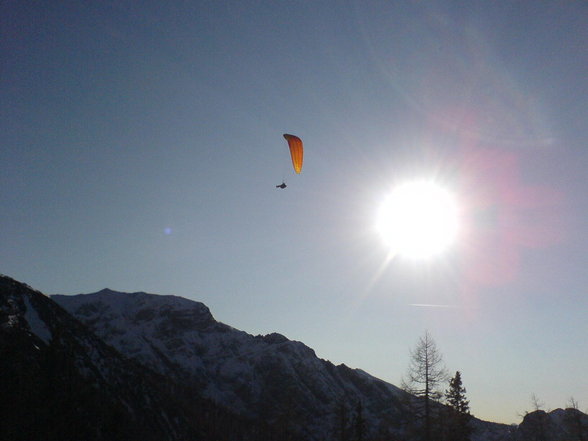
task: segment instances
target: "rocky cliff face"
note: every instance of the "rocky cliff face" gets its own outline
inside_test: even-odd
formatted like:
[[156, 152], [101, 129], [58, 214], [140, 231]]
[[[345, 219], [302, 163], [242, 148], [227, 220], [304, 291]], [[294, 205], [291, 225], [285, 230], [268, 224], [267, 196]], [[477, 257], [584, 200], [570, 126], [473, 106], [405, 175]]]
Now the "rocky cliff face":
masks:
[[97, 441], [136, 440], [159, 441], [230, 441], [269, 440], [276, 437], [267, 426], [240, 417], [202, 397], [198, 389], [158, 373], [117, 351], [48, 297], [13, 279], [0, 275], [0, 440], [5, 441], [61, 441], [76, 440]]
[[577, 409], [570, 408], [568, 409], [557, 409], [550, 412], [539, 410], [528, 413], [518, 427], [515, 434], [515, 441], [565, 441], [569, 440], [580, 441], [588, 440], [588, 416]]
[[[351, 424], [356, 406], [361, 402], [361, 410], [369, 435], [384, 434], [400, 437], [407, 416], [404, 404], [407, 396], [403, 391], [360, 370], [341, 365], [337, 366], [318, 358], [312, 349], [300, 342], [292, 341], [277, 333], [261, 336], [253, 336], [214, 320], [208, 308], [201, 303], [173, 296], [164, 296], [142, 293], [120, 293], [104, 289], [98, 293], [74, 296], [53, 296], [53, 299], [86, 324], [99, 336], [122, 353], [132, 357], [160, 373], [197, 386], [206, 397], [248, 418], [259, 419], [309, 440], [334, 439], [343, 426], [342, 419], [346, 417]], [[506, 426], [487, 423], [478, 425], [485, 441], [502, 439], [508, 430]]]
[[[322, 360], [307, 346], [276, 333], [263, 336], [253, 336], [216, 321], [205, 305], [178, 297], [104, 290], [94, 294], [48, 297], [8, 277], [0, 277], [0, 440], [129, 440], [272, 441], [276, 440], [311, 441], [352, 438], [352, 433], [361, 426], [364, 439], [408, 439], [403, 424], [410, 418], [405, 402], [410, 397], [401, 390], [362, 371]], [[540, 411], [529, 413], [518, 428], [473, 419], [473, 441], [541, 441], [588, 440], [588, 415], [574, 409], [558, 410], [548, 413]]]
[[97, 337], [47, 296], [7, 277], [1, 276], [0, 281], [0, 395], [0, 440], [61, 439], [113, 440], [118, 439], [175, 440], [198, 436], [198, 431], [189, 421], [186, 413], [162, 387], [162, 377], [146, 370], [136, 362], [125, 358]]

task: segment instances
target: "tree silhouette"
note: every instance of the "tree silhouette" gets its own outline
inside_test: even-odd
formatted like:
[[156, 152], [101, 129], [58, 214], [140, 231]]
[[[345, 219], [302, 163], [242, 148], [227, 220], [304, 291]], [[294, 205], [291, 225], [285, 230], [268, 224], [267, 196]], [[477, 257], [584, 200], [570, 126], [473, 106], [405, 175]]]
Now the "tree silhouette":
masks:
[[442, 392], [439, 389], [439, 385], [447, 380], [447, 374], [443, 364], [442, 356], [430, 334], [426, 331], [424, 336], [420, 338], [414, 350], [410, 352], [410, 361], [408, 371], [406, 376], [402, 381], [402, 388], [417, 398], [413, 402], [413, 409], [415, 416], [420, 422], [420, 427], [423, 431], [423, 439], [426, 441], [431, 441], [432, 427], [433, 423], [432, 402], [438, 402], [442, 396]]
[[588, 440], [588, 423], [585, 418], [585, 414], [580, 411], [578, 402], [572, 396], [566, 406], [566, 412], [564, 420], [570, 434], [573, 437], [579, 441], [584, 441]]
[[469, 441], [472, 431], [470, 424], [471, 416], [469, 410], [469, 402], [465, 397], [466, 390], [463, 386], [460, 372], [457, 371], [454, 377], [449, 380], [449, 388], [445, 393], [445, 397], [448, 408], [447, 429], [451, 440], [456, 441]]

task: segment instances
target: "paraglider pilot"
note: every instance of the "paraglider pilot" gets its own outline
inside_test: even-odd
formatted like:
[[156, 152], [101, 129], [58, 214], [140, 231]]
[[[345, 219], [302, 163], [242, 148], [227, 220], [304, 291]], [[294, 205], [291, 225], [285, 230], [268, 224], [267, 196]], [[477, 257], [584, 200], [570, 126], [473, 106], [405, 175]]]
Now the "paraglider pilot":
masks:
[[279, 185], [276, 185], [276, 188], [280, 188], [283, 189], [287, 187], [286, 183], [285, 182], [281, 182], [283, 183]]

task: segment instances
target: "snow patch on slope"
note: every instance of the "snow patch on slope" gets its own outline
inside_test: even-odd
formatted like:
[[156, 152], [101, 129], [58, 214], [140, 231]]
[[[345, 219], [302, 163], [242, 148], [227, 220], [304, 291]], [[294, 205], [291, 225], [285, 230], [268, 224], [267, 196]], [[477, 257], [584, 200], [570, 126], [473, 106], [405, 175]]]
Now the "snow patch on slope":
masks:
[[25, 305], [25, 312], [24, 317], [29, 326], [30, 330], [34, 334], [42, 340], [47, 344], [51, 343], [52, 338], [52, 334], [50, 330], [45, 323], [39, 316], [36, 310], [31, 303], [28, 295], [24, 295], [23, 297]]

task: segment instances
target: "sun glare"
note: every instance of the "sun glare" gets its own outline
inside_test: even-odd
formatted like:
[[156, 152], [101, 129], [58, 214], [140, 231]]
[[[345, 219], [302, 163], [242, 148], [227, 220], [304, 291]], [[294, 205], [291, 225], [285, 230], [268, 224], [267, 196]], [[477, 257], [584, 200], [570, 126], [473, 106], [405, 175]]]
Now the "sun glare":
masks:
[[424, 181], [417, 181], [404, 184], [395, 188], [380, 206], [377, 219], [376, 228], [393, 253], [401, 256], [419, 259], [429, 258], [439, 254], [447, 248], [455, 239], [458, 227], [457, 210], [455, 199], [450, 193], [435, 183]]

